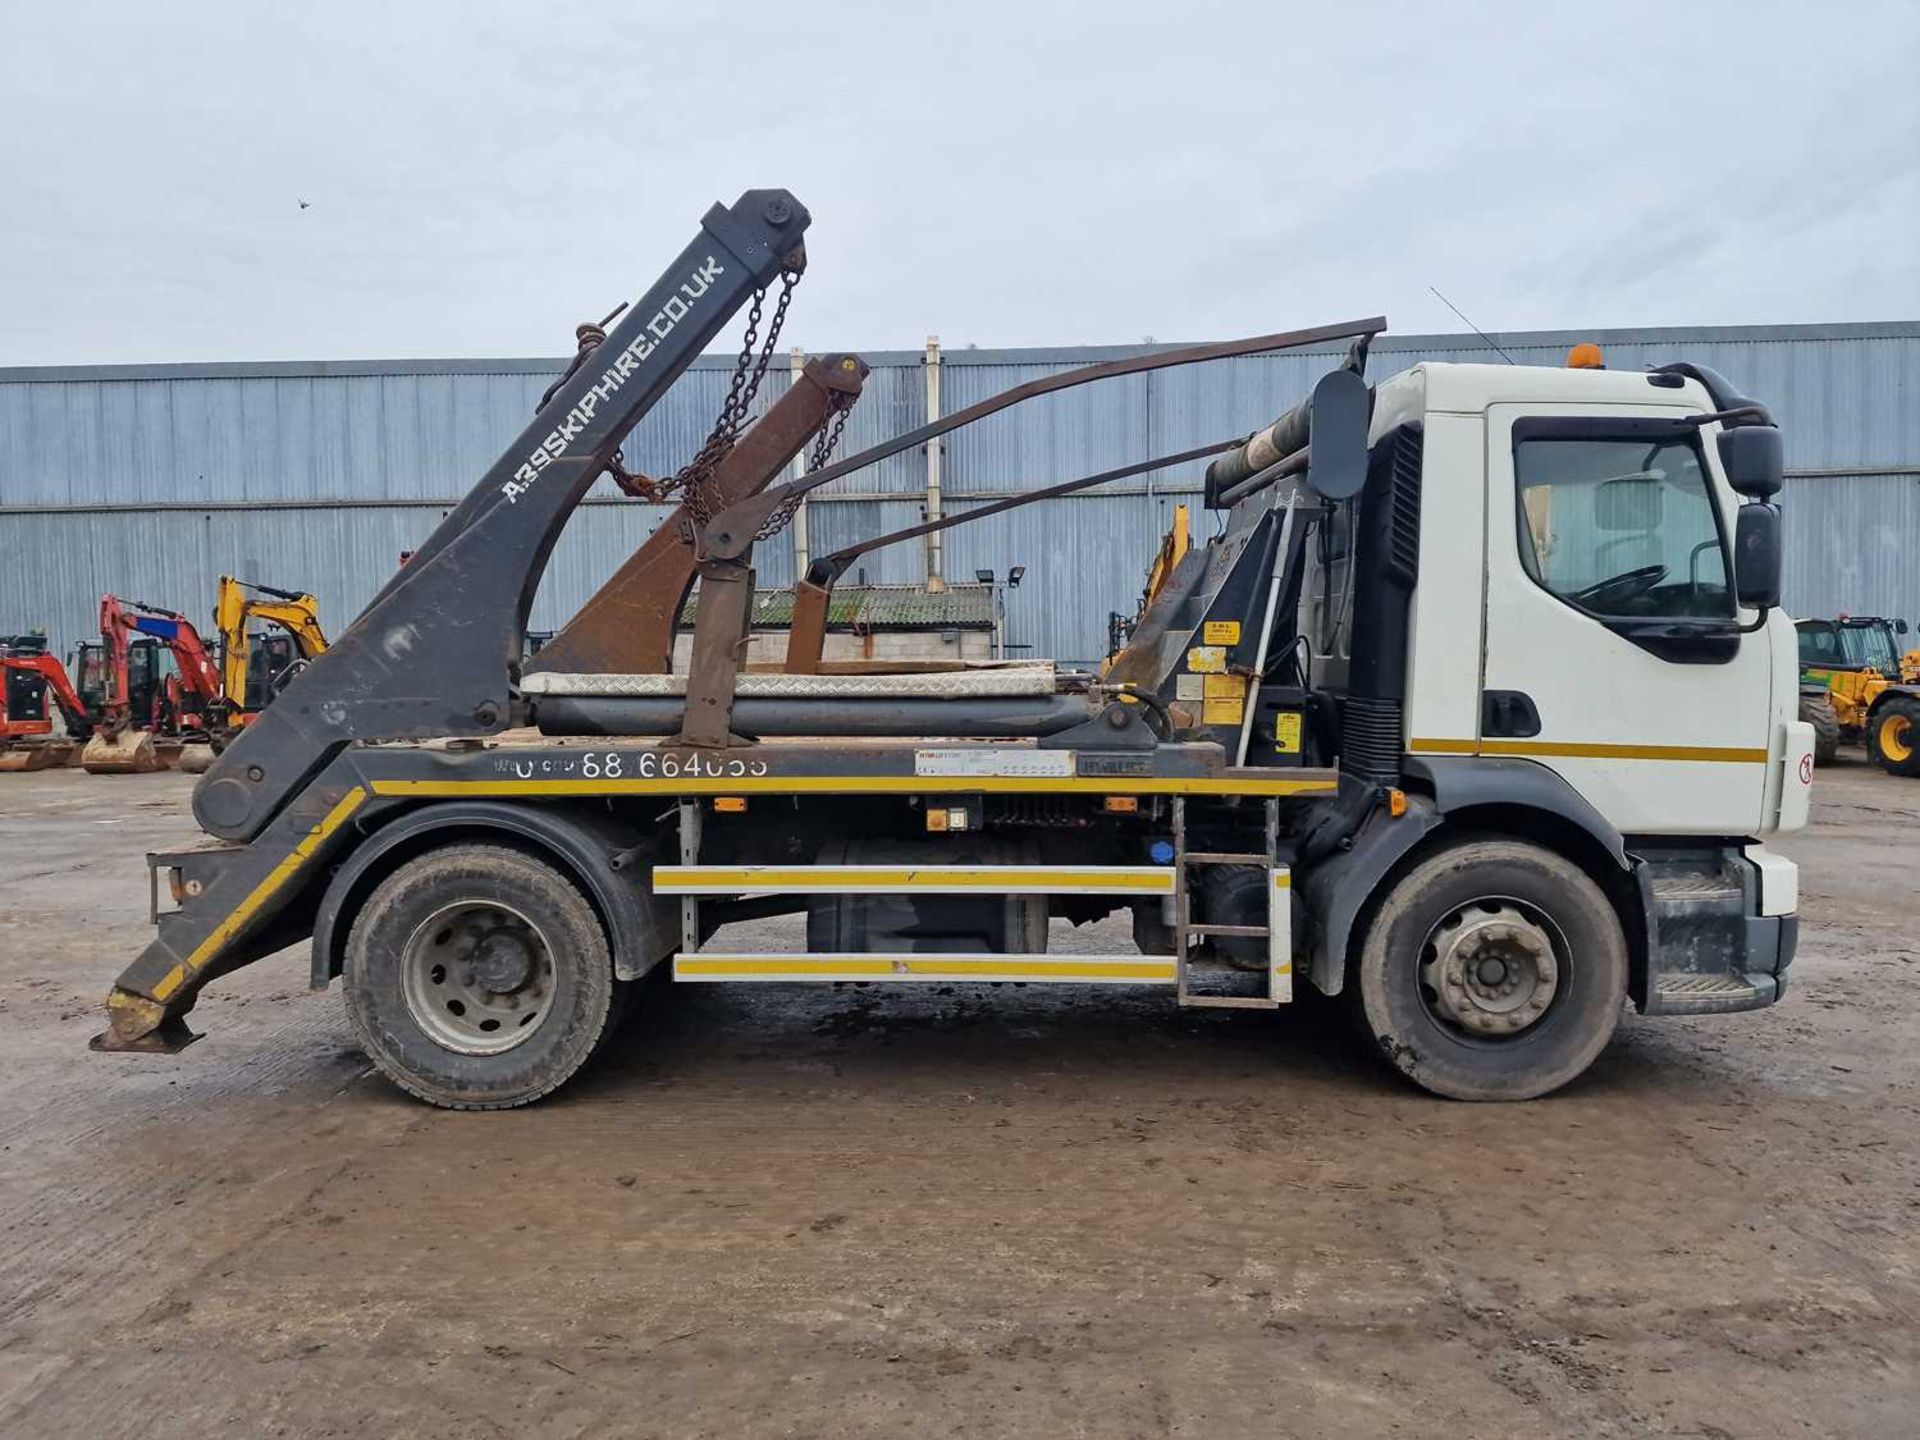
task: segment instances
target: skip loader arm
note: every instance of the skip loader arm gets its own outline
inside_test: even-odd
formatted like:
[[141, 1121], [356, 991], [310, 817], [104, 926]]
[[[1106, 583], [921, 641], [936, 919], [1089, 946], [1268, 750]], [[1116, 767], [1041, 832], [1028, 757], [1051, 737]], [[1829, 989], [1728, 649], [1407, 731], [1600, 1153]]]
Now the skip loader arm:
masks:
[[180, 910], [160, 918], [159, 934], [121, 976], [108, 1000], [110, 1028], [94, 1042], [101, 1049], [175, 1049], [190, 1039], [181, 1020], [205, 981], [302, 937], [325, 860], [385, 805], [359, 777], [351, 747], [362, 741], [491, 735], [508, 727], [526, 622], [545, 564], [566, 521], [632, 428], [753, 293], [804, 264], [805, 208], [785, 190], [757, 190], [707, 212], [696, 237], [555, 392], [529, 425], [350, 626], [215, 761], [196, 787], [193, 812], [205, 832], [234, 844], [163, 858], [180, 882]]

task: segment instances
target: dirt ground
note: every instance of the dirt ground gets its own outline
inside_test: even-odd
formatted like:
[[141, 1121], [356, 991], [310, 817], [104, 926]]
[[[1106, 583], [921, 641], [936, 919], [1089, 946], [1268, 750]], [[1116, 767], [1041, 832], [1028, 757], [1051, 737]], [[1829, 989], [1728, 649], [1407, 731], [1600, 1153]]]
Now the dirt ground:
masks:
[[354, 1047], [338, 994], [307, 994], [297, 951], [216, 984], [193, 1017], [207, 1038], [178, 1058], [90, 1055], [101, 995], [146, 934], [142, 852], [192, 839], [184, 776], [0, 775], [0, 1057], [0, 1436], [26, 1437], [1119, 1436], [1887, 1436], [1920, 1434], [1920, 940], [1920, 788], [1854, 764], [1821, 773], [1813, 829], [1780, 845], [1803, 864], [1803, 943], [1790, 999], [1763, 1014], [1682, 1021], [1632, 1018], [1588, 1077], [1551, 1101], [1481, 1108], [1426, 1099], [1389, 1076], [1321, 1012], [1187, 1013], [1121, 992], [654, 989], [612, 1058], [548, 1103], [508, 1114], [440, 1114], [390, 1089]]

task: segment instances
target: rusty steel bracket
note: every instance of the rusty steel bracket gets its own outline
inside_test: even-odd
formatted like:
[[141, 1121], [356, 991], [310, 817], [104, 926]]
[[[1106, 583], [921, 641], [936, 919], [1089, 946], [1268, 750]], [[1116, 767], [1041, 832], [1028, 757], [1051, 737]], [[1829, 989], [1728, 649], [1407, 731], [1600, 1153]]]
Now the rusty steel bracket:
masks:
[[[697, 570], [697, 556], [686, 535], [693, 529], [688, 508], [683, 503], [623, 562], [585, 605], [527, 664], [526, 673], [669, 673], [672, 667], [675, 633]], [[870, 369], [856, 355], [836, 354], [811, 358], [786, 393], [741, 438], [715, 471], [711, 483], [721, 505], [732, 506], [763, 491], [832, 415], [857, 400]], [[702, 614], [707, 609], [703, 582]]]
[[731, 714], [737, 681], [748, 640], [754, 594], [754, 571], [748, 560], [702, 560], [698, 566], [701, 587], [681, 730], [672, 742], [701, 747], [722, 747], [750, 743], [731, 731]]

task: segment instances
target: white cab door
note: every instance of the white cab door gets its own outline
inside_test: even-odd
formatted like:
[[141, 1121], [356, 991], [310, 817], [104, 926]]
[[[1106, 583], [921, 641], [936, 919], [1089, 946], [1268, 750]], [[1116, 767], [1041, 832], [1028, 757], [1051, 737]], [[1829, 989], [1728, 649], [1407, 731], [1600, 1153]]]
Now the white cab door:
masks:
[[1477, 753], [1528, 757], [1557, 771], [1621, 832], [1743, 836], [1761, 829], [1768, 767], [1771, 648], [1767, 636], [1730, 634], [1742, 619], [1731, 590], [1734, 498], [1714, 472], [1711, 446], [1695, 428], [1676, 423], [1689, 411], [1664, 407], [1498, 405], [1488, 408], [1484, 693], [1524, 697], [1538, 717], [1532, 735], [1526, 704], [1500, 697], [1483, 709]]

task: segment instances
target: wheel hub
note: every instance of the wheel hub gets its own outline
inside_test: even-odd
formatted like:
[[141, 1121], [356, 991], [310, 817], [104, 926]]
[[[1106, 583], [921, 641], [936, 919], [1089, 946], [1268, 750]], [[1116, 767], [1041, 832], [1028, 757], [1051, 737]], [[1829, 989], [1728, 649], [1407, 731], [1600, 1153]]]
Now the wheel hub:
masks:
[[495, 995], [507, 995], [525, 988], [532, 977], [536, 963], [536, 957], [525, 936], [504, 926], [488, 931], [479, 937], [469, 964], [466, 984], [477, 985]]
[[1545, 928], [1511, 904], [1485, 901], [1454, 912], [1435, 927], [1424, 950], [1421, 977], [1431, 1005], [1442, 1019], [1478, 1036], [1508, 1037], [1528, 1029], [1545, 1014], [1561, 984], [1561, 965], [1552, 940]]
[[414, 1022], [436, 1043], [459, 1054], [490, 1055], [512, 1049], [532, 1035], [551, 1007], [555, 985], [553, 961], [543, 936], [523, 914], [499, 902], [466, 902], [443, 907], [419, 926], [404, 946], [400, 967], [403, 995]]

